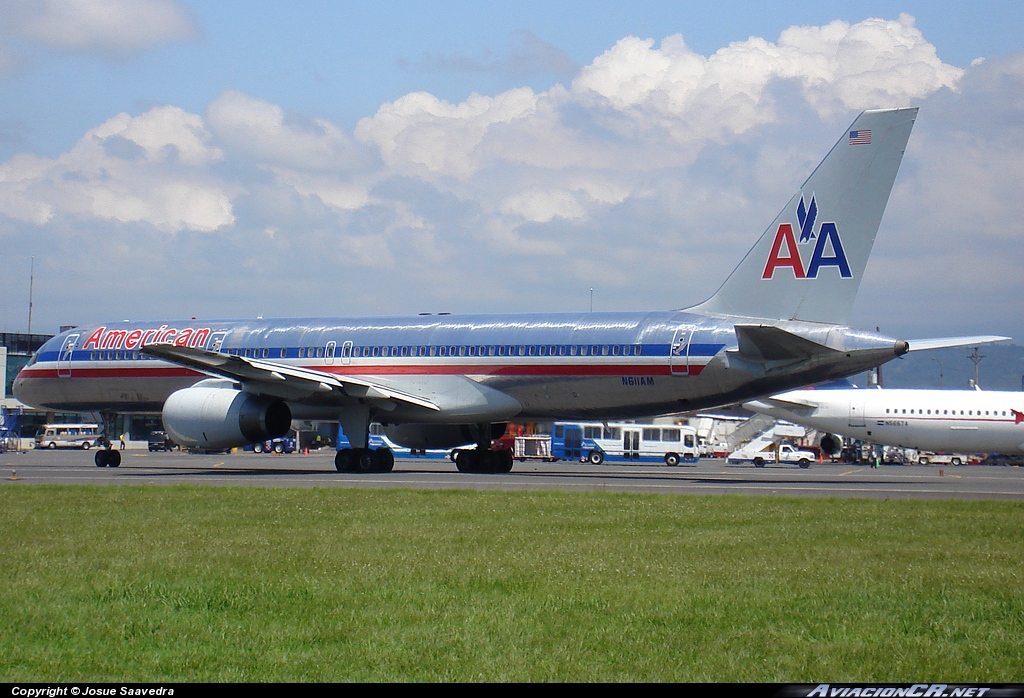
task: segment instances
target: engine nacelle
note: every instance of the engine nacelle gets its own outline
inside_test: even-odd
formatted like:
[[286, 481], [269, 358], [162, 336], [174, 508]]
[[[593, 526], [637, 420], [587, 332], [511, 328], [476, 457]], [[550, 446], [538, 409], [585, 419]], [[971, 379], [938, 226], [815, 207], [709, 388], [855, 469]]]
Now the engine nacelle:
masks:
[[821, 450], [825, 455], [834, 456], [839, 454], [843, 447], [843, 440], [841, 436], [829, 434], [825, 434], [821, 439], [819, 446]]
[[176, 391], [165, 402], [162, 415], [165, 429], [176, 442], [186, 447], [213, 449], [225, 449], [284, 436], [290, 430], [292, 412], [283, 400], [250, 394], [234, 388], [227, 381], [204, 381], [196, 386]]
[[[479, 430], [477, 425], [399, 424], [387, 426], [383, 429], [390, 440], [402, 447], [416, 449], [445, 449], [477, 443]], [[490, 424], [490, 435], [491, 440], [499, 438], [504, 434], [507, 424], [503, 423]]]

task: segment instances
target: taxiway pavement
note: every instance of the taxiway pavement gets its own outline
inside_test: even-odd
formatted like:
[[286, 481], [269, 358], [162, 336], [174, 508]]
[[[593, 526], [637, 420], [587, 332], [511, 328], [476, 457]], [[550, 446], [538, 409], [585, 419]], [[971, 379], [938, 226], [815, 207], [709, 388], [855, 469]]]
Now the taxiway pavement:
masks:
[[0, 454], [0, 484], [7, 486], [30, 486], [40, 484], [87, 485], [154, 485], [175, 484], [284, 487], [349, 487], [438, 489], [521, 490], [553, 489], [676, 494], [720, 494], [911, 499], [1024, 500], [1024, 468], [1009, 466], [882, 466], [876, 469], [845, 464], [816, 464], [805, 470], [790, 466], [755, 468], [751, 465], [729, 465], [721, 460], [702, 460], [696, 465], [673, 466], [641, 465], [517, 462], [510, 474], [462, 474], [447, 460], [397, 458], [394, 472], [379, 474], [340, 474], [333, 468], [333, 451], [325, 450], [309, 454], [271, 455], [245, 452], [217, 455], [124, 451], [120, 468], [96, 468], [91, 451], [39, 451]]

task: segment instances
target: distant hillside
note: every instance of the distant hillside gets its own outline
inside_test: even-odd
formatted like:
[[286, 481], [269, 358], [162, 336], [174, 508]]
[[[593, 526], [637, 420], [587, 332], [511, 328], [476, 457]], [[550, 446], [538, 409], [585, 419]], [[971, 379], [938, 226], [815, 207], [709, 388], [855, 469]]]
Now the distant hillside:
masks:
[[[882, 366], [882, 381], [885, 388], [928, 388], [967, 389], [974, 376], [974, 364], [968, 357], [973, 351], [972, 347], [966, 348], [913, 352], [904, 357], [890, 362]], [[1024, 372], [1024, 346], [1004, 343], [978, 347], [978, 353], [986, 358], [980, 361], [979, 382], [982, 389], [1012, 391], [1021, 391]], [[854, 379], [855, 383], [863, 387], [867, 384], [866, 374], [861, 374]]]

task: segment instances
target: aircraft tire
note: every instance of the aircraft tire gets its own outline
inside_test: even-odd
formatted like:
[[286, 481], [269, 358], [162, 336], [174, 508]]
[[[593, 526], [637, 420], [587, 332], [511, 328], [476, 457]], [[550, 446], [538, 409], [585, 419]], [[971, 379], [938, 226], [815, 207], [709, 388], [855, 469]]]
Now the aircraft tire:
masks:
[[107, 467], [107, 459], [106, 454], [108, 453], [104, 450], [98, 450], [94, 456], [94, 462], [97, 467]]
[[335, 466], [337, 471], [345, 473], [353, 471], [353, 454], [351, 449], [342, 449], [337, 452], [335, 458]]
[[680, 462], [680, 458], [678, 454], [674, 453], [667, 453], [664, 458], [666, 465], [671, 467], [674, 466], [678, 466]]
[[120, 452], [115, 450], [108, 451], [108, 467], [115, 468], [119, 467], [121, 463], [121, 456]]
[[494, 452], [494, 467], [492, 472], [502, 474], [511, 472], [513, 465], [513, 459], [511, 451], [505, 450]]
[[464, 473], [470, 473], [477, 472], [475, 455], [472, 451], [462, 450], [456, 450], [454, 458], [458, 471]]
[[588, 455], [588, 460], [591, 464], [595, 465], [599, 465], [603, 464], [604, 460], [604, 454], [599, 451], [591, 451]]
[[354, 449], [354, 463], [356, 471], [366, 473], [376, 472], [380, 464], [380, 460], [377, 456], [376, 452], [367, 448], [362, 449]]
[[376, 450], [375, 456], [378, 462], [378, 466], [375, 472], [391, 472], [393, 469], [395, 460], [394, 455], [390, 449], [386, 448], [381, 448]]

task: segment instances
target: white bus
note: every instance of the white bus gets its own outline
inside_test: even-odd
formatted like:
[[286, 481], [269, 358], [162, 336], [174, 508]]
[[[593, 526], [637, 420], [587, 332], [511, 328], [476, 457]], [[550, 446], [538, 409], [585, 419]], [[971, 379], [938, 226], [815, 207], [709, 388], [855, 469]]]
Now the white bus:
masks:
[[41, 427], [35, 437], [35, 447], [52, 449], [61, 448], [77, 448], [86, 450], [99, 443], [102, 437], [102, 432], [98, 424], [48, 424]]
[[678, 425], [652, 425], [618, 422], [555, 422], [552, 432], [552, 454], [560, 459], [586, 461], [598, 465], [607, 461], [641, 463], [653, 463], [662, 462], [670, 466], [686, 463], [695, 463], [700, 459], [695, 428]]

